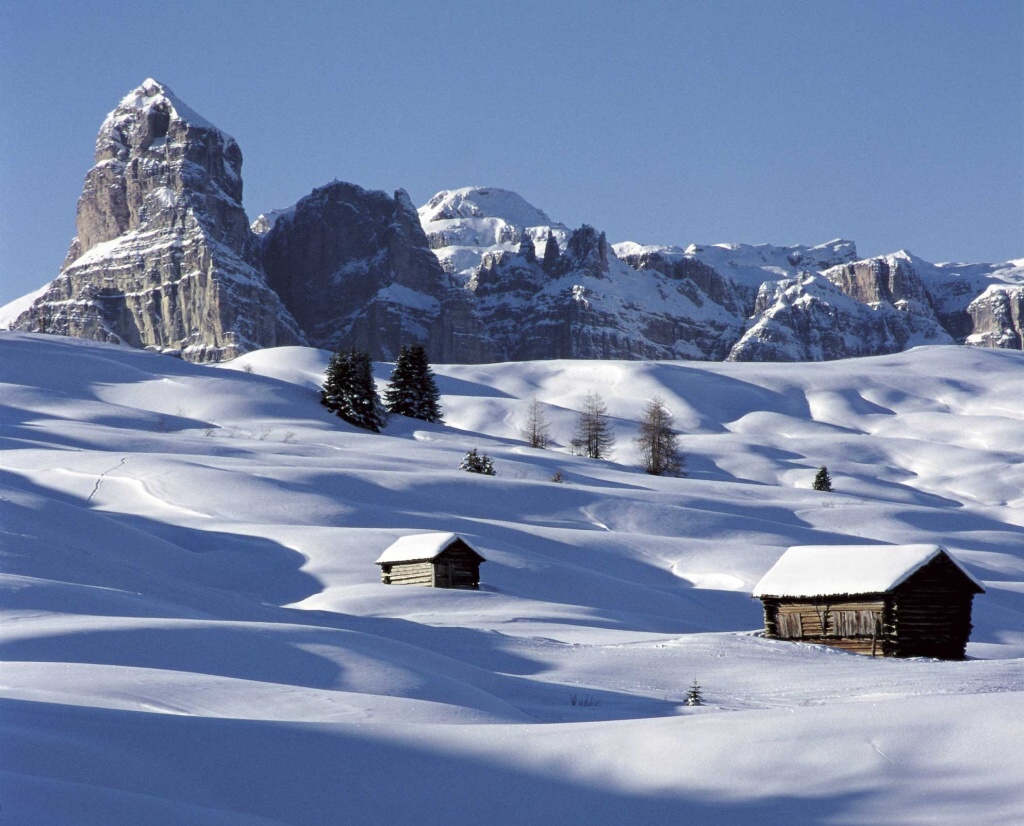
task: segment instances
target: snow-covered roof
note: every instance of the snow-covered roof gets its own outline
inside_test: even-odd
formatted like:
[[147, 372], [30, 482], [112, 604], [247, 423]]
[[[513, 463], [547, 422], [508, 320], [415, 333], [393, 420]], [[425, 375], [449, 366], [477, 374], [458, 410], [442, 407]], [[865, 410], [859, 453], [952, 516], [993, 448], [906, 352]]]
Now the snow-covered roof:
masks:
[[931, 544], [907, 545], [821, 545], [795, 546], [788, 549], [758, 583], [753, 592], [753, 597], [805, 597], [884, 593], [890, 591], [940, 554], [944, 554], [983, 592], [982, 586], [942, 546]]
[[377, 560], [375, 564], [388, 564], [405, 562], [426, 561], [434, 559], [457, 540], [466, 541], [456, 533], [444, 532], [432, 532], [405, 536], [400, 538], [385, 550]]

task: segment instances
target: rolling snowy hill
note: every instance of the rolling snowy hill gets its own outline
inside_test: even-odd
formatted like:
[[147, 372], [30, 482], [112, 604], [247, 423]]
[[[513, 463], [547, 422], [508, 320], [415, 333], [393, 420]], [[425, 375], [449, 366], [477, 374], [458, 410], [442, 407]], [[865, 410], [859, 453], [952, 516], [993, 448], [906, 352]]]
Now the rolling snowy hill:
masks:
[[[555, 361], [436, 367], [446, 426], [394, 418], [382, 436], [356, 431], [316, 404], [328, 352], [298, 347], [261, 350], [216, 367], [75, 339], [6, 332], [0, 334], [0, 791], [4, 824], [416, 824], [717, 823], [998, 824], [1024, 822], [1020, 769], [1024, 738], [1024, 353], [946, 346], [854, 361], [784, 364]], [[752, 586], [790, 544], [942, 543], [982, 582], [967, 661], [883, 660], [762, 638]], [[458, 531], [486, 556], [479, 593], [382, 586], [374, 560], [398, 536], [429, 530]], [[682, 434], [688, 478], [654, 478], [640, 472], [632, 440], [642, 406], [653, 394], [663, 396]], [[591, 389], [606, 398], [618, 440], [612, 462], [569, 456], [565, 448], [582, 398]], [[549, 451], [530, 450], [520, 437], [530, 398], [541, 401], [557, 444]], [[472, 446], [494, 457], [496, 478], [460, 472], [458, 462]], [[822, 463], [832, 472], [836, 493], [815, 493], [809, 484]], [[683, 704], [693, 678], [705, 689], [705, 707]]]

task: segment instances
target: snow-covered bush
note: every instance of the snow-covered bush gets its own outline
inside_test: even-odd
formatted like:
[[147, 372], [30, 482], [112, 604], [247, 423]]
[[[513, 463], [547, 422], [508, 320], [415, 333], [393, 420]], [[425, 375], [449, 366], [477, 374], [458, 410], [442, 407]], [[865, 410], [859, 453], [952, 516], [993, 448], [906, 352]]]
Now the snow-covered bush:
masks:
[[493, 476], [496, 475], [491, 458], [485, 454], [478, 454], [477, 449], [473, 447], [466, 455], [462, 461], [460, 469], [470, 472]]

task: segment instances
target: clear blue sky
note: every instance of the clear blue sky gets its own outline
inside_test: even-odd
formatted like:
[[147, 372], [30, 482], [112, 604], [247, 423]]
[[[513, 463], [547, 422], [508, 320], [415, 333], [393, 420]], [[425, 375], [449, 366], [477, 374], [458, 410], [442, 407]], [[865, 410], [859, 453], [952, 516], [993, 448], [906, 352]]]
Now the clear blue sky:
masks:
[[1024, 2], [930, 0], [730, 2], [320, 2], [1, 2], [0, 37], [0, 304], [54, 278], [74, 233], [75, 207], [101, 120], [127, 92], [151, 75], [239, 141], [244, 155], [245, 205], [250, 215], [289, 204], [335, 177], [371, 188], [406, 189], [419, 205], [440, 189], [476, 184], [510, 188], [567, 225], [593, 224], [614, 240], [680, 244], [725, 242], [815, 244], [840, 236], [854, 240], [864, 257], [905, 248], [929, 260], [1002, 260], [1024, 256]]

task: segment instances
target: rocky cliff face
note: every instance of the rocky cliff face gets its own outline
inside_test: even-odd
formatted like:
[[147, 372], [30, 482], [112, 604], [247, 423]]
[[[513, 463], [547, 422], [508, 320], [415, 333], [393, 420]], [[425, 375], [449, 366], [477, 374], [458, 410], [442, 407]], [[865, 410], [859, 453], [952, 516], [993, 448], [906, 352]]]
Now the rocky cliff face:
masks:
[[757, 299], [755, 316], [749, 328], [728, 354], [729, 361], [820, 361], [892, 353], [927, 344], [953, 344], [954, 340], [933, 318], [884, 301], [865, 303], [856, 299], [824, 275], [811, 275], [804, 278], [764, 284]]
[[242, 206], [241, 153], [236, 142], [186, 106], [164, 85], [149, 79], [123, 99], [102, 124], [96, 142], [95, 165], [87, 174], [77, 213], [77, 234], [58, 279], [13, 323], [13, 329], [63, 334], [177, 353], [191, 361], [218, 361], [261, 347], [305, 342], [299, 328], [265, 281], [259, 265], [258, 251]]
[[313, 191], [290, 209], [257, 219], [256, 229], [267, 228], [261, 235], [262, 260], [269, 285], [276, 290], [315, 346], [331, 349], [354, 347], [370, 352], [376, 359], [393, 359], [402, 345], [415, 341], [424, 343], [435, 361], [487, 361], [493, 355], [482, 332], [474, 324], [470, 305], [472, 296], [446, 273], [430, 250], [416, 211], [403, 190], [393, 196], [337, 181]]
[[965, 337], [965, 343], [972, 345], [1017, 350], [1024, 349], [1024, 285], [1010, 286], [997, 286], [993, 285], [969, 304], [967, 308], [967, 314], [971, 321], [971, 332]]

